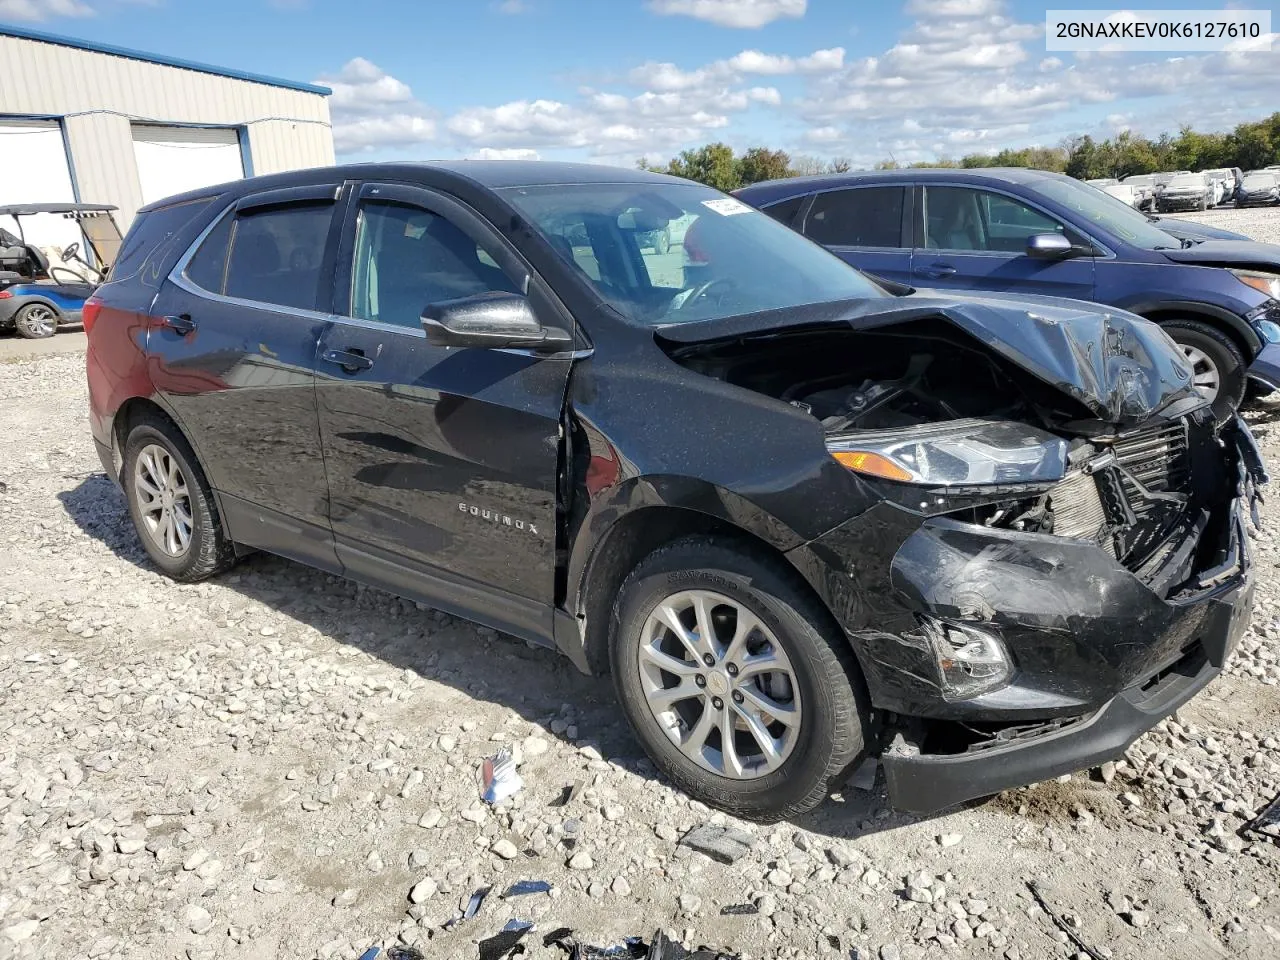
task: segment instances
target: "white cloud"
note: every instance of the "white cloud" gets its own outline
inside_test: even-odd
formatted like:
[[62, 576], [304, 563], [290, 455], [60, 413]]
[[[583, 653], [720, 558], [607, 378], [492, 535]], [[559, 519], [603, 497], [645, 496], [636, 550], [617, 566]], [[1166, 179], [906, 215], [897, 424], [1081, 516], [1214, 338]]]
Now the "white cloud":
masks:
[[18, 21], [33, 22], [62, 17], [76, 18], [91, 17], [96, 13], [89, 5], [79, 0], [0, 0], [0, 18]]
[[702, 20], [721, 26], [752, 29], [762, 27], [780, 18], [801, 18], [806, 10], [808, 0], [649, 0], [649, 9], [660, 15], [680, 15]]
[[776, 76], [799, 74], [815, 75], [839, 70], [844, 66], [845, 49], [840, 47], [819, 50], [799, 58], [786, 55], [769, 54], [756, 50], [745, 50], [728, 59], [715, 61], [697, 69], [686, 71], [669, 62], [648, 62], [632, 69], [628, 75], [629, 82], [655, 90], [685, 90], [716, 84], [739, 82], [747, 75]]
[[318, 81], [332, 88], [330, 106], [336, 153], [343, 155], [389, 147], [405, 147], [430, 141], [436, 136], [436, 123], [427, 108], [416, 100], [410, 87], [365, 58], [358, 57], [349, 61], [338, 74], [321, 76]]
[[467, 156], [466, 159], [485, 160], [541, 160], [539, 153], [535, 150], [522, 148], [487, 148], [482, 148]]

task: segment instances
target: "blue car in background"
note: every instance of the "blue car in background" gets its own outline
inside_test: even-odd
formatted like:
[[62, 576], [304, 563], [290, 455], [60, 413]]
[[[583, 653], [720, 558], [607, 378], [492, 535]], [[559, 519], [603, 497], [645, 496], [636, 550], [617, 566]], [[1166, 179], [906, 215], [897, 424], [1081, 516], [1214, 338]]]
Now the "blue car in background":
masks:
[[[29, 340], [52, 336], [60, 325], [80, 322], [83, 305], [105, 276], [121, 245], [121, 236], [112, 214], [117, 208], [109, 205], [74, 203], [48, 203], [0, 206], [0, 331], [12, 330]], [[60, 249], [61, 263], [52, 263], [46, 251], [27, 239], [22, 219], [50, 214], [76, 221], [82, 239]]]
[[854, 173], [780, 180], [751, 185], [736, 192], [738, 197], [824, 245], [851, 264], [875, 276], [907, 286], [1042, 295], [1094, 301], [1130, 311], [1160, 324], [1188, 357], [1197, 386], [1213, 400], [1215, 412], [1223, 419], [1241, 403], [1250, 376], [1268, 390], [1280, 386], [1280, 245], [1241, 240], [1201, 239], [1191, 224], [1169, 224], [1180, 236], [1099, 190], [1064, 175], [1019, 168], [919, 169]]

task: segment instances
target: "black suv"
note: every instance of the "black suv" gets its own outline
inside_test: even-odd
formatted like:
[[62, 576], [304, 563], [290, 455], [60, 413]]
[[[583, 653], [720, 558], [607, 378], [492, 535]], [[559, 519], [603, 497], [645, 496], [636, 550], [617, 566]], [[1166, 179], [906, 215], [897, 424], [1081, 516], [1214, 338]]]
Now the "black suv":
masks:
[[105, 468], [121, 483], [143, 544], [158, 567], [182, 582], [217, 575], [248, 549], [265, 549], [560, 649], [583, 671], [611, 672], [623, 710], [657, 767], [690, 794], [742, 816], [773, 820], [810, 809], [866, 757], [880, 757], [895, 805], [924, 812], [1107, 760], [1215, 677], [1247, 623], [1253, 594], [1245, 519], [1266, 474], [1243, 423], [1216, 424], [1176, 347], [1158, 327], [1129, 314], [1045, 299], [909, 294], [877, 284], [809, 240], [731, 197], [683, 180], [598, 166], [465, 162], [343, 167], [253, 179], [166, 200], [139, 213], [109, 280], [86, 307], [92, 430]]

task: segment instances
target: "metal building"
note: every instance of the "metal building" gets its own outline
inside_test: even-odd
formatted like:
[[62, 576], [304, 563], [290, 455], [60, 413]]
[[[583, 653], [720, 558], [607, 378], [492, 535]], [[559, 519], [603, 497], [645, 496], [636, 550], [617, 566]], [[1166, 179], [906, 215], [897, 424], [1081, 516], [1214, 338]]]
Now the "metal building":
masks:
[[[334, 153], [326, 88], [0, 25], [0, 204], [76, 201], [116, 205], [121, 228], [126, 230], [139, 206], [172, 194], [239, 177], [333, 164]], [[61, 245], [76, 237], [74, 226], [49, 216], [48, 222], [27, 226], [35, 243]]]

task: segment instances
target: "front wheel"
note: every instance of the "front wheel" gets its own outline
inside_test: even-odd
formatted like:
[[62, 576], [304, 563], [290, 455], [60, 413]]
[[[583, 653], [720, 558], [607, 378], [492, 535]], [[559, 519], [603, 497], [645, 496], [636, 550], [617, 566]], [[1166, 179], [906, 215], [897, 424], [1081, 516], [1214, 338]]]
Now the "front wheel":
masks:
[[30, 303], [19, 310], [14, 319], [16, 332], [22, 337], [29, 339], [41, 339], [53, 336], [57, 329], [59, 321], [59, 315], [55, 309], [43, 303]]
[[1233, 415], [1243, 399], [1247, 383], [1247, 362], [1241, 350], [1230, 337], [1207, 323], [1190, 319], [1166, 322], [1161, 326], [1178, 345], [1192, 369], [1193, 384], [1211, 403], [1216, 417], [1220, 422]]
[[852, 651], [823, 609], [789, 570], [728, 542], [707, 537], [689, 537], [663, 547], [643, 561], [625, 582], [615, 606], [610, 652], [615, 687], [625, 715], [652, 761], [671, 781], [691, 796], [740, 817], [766, 822], [797, 816], [818, 805], [863, 755], [868, 735], [869, 711]]

